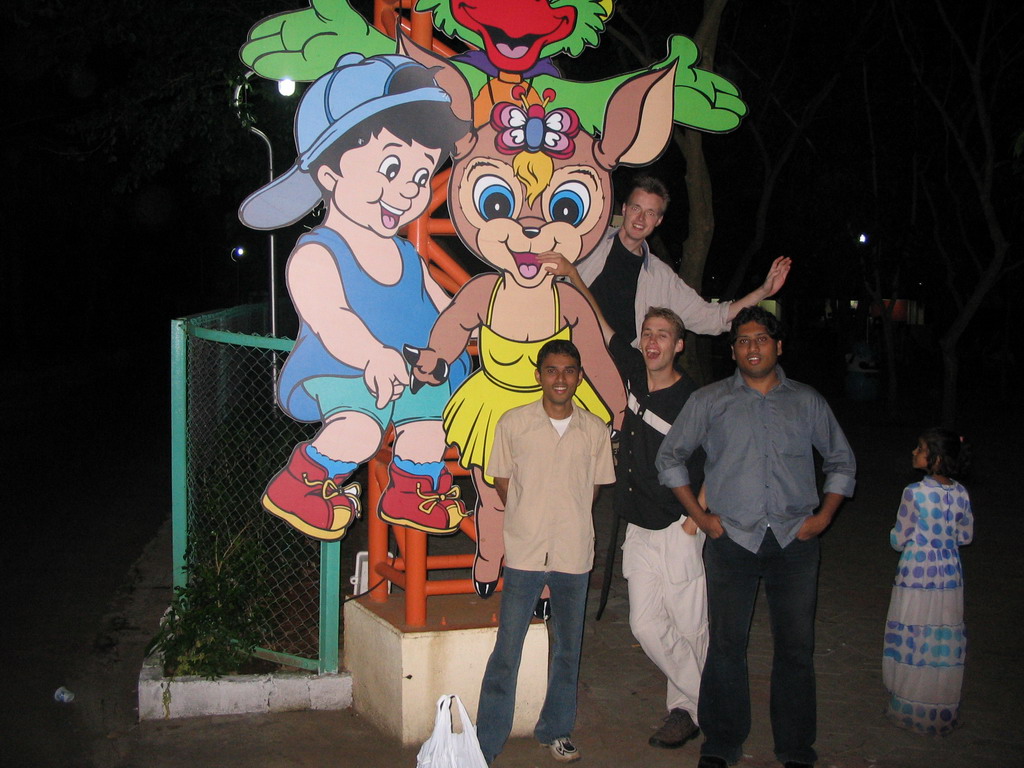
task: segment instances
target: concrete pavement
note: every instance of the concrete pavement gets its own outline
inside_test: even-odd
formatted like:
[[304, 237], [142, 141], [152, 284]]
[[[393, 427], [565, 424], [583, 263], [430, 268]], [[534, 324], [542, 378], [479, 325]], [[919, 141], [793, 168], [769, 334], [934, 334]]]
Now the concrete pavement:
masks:
[[[942, 739], [899, 731], [885, 720], [880, 668], [883, 624], [897, 555], [888, 548], [887, 537], [904, 483], [914, 480], [908, 457], [922, 420], [909, 417], [894, 426], [875, 415], [872, 406], [838, 403], [837, 412], [856, 449], [860, 466], [858, 492], [824, 537], [817, 630], [819, 765], [840, 768], [927, 768], [1024, 765], [1024, 731], [1015, 717], [1022, 708], [1021, 642], [1018, 627], [1022, 599], [1019, 549], [1024, 527], [1010, 483], [1016, 451], [1004, 419], [995, 413], [979, 416], [975, 427], [990, 436], [977, 453], [982, 471], [970, 486], [977, 516], [977, 543], [964, 550], [970, 642], [960, 730]], [[134, 563], [96, 628], [93, 643], [83, 642], [58, 683], [46, 675], [18, 684], [37, 706], [62, 682], [77, 693], [72, 705], [46, 704], [53, 737], [74, 745], [74, 750], [51, 743], [25, 719], [20, 738], [7, 741], [3, 765], [104, 768], [232, 768], [236, 766], [415, 766], [416, 751], [385, 738], [351, 710], [136, 722], [134, 688], [144, 648], [170, 596], [170, 530], [165, 523]], [[619, 557], [608, 606], [601, 621], [594, 621], [610, 518], [610, 494], [605, 493], [596, 508], [599, 561], [592, 580], [581, 675], [578, 725], [574, 736], [586, 766], [696, 766], [699, 740], [670, 751], [649, 748], [647, 738], [664, 714], [664, 681], [630, 634]], [[768, 715], [768, 677], [772, 647], [763, 595], [755, 611], [749, 655], [754, 727], [745, 747], [741, 768], [775, 767]], [[513, 739], [495, 764], [499, 768], [522, 768], [555, 764], [531, 739]], [[350, 558], [359, 547], [357, 530], [344, 548]], [[76, 589], [74, 578], [65, 581], [66, 590]]]

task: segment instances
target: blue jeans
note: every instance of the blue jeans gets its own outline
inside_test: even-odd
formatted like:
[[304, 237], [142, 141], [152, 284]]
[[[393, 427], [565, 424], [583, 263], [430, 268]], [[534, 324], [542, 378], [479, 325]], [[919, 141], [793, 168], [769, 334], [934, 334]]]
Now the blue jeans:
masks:
[[537, 602], [545, 585], [550, 587], [550, 635], [552, 644], [547, 692], [534, 735], [542, 743], [548, 744], [558, 738], [570, 736], [576, 720], [577, 687], [589, 573], [574, 574], [517, 570], [505, 566], [499, 625], [495, 646], [489, 658], [483, 680], [477, 715], [477, 734], [484, 757], [489, 764], [501, 751], [511, 731], [515, 707], [517, 679], [524, 642]]
[[813, 764], [817, 757], [812, 745], [816, 738], [816, 690], [813, 660], [815, 615], [820, 547], [818, 539], [795, 540], [782, 549], [769, 527], [757, 553], [747, 550], [725, 536], [707, 540], [704, 553], [709, 607], [710, 642], [700, 690], [698, 716], [705, 738], [700, 754], [721, 757], [731, 764], [738, 761], [751, 724], [747, 656], [749, 633], [759, 582], [764, 581], [774, 647], [771, 677], [770, 710], [776, 757], [781, 762], [794, 761]]

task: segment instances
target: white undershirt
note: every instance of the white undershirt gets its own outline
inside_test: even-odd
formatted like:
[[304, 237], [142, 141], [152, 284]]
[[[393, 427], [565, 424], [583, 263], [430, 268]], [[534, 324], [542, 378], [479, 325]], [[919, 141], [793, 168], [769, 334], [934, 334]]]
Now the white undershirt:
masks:
[[563, 436], [573, 416], [571, 415], [564, 419], [556, 419], [549, 417], [551, 423], [558, 433], [560, 437]]

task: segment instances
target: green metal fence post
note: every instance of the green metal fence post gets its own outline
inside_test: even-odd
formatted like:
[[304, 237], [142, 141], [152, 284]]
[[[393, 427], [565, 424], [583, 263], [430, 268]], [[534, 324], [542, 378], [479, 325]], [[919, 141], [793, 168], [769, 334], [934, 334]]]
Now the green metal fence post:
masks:
[[184, 587], [187, 582], [185, 552], [188, 533], [187, 528], [187, 502], [186, 447], [187, 425], [186, 348], [187, 344], [186, 321], [178, 319], [171, 322], [171, 414], [172, 552], [172, 582], [174, 587]]
[[172, 516], [173, 586], [186, 586], [195, 567], [208, 567], [227, 541], [241, 548], [226, 561], [243, 568], [257, 551], [260, 568], [244, 576], [251, 580], [253, 604], [264, 615], [263, 642], [254, 649], [254, 655], [284, 665], [326, 673], [338, 671], [340, 654], [341, 542], [331, 542], [313, 546], [307, 537], [268, 514], [260, 502], [265, 487], [294, 447], [312, 438], [316, 428], [282, 415], [276, 404], [273, 386], [280, 358], [295, 346], [292, 339], [264, 336], [266, 308], [254, 304], [171, 321]]
[[338, 672], [339, 664], [340, 577], [341, 541], [321, 542], [320, 598], [319, 667], [320, 674]]
[[340, 625], [341, 603], [341, 542], [321, 542], [321, 604], [318, 609], [321, 616], [321, 626], [319, 630], [319, 673], [338, 672], [338, 633]]

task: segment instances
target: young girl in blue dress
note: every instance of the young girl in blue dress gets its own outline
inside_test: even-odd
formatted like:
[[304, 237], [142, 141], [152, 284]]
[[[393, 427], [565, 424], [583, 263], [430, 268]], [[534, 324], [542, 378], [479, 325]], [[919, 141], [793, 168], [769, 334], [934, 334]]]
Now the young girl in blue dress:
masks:
[[946, 734], [957, 726], [966, 646], [966, 630], [963, 617], [963, 579], [959, 548], [973, 540], [973, 515], [967, 490], [955, 479], [966, 471], [970, 452], [962, 437], [948, 430], [933, 427], [922, 434], [913, 453], [913, 468], [925, 471], [925, 478], [906, 487], [890, 538], [891, 547], [902, 553], [894, 582], [887, 619], [883, 660], [883, 681], [890, 695], [886, 714], [896, 725], [923, 733]]

